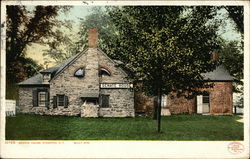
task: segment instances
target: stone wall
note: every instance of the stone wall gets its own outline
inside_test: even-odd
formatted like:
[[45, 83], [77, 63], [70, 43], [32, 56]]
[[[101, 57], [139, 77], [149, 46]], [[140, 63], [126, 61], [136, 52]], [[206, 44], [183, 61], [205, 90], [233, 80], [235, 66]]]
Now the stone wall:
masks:
[[[53, 79], [50, 85], [50, 99], [51, 103], [50, 108], [53, 108], [53, 96], [56, 96], [56, 94], [64, 94], [68, 96], [69, 102], [68, 108], [61, 107], [55, 108], [54, 113], [57, 115], [80, 115], [81, 110], [81, 106], [83, 102], [81, 98], [82, 94], [92, 92], [90, 91], [97, 92], [99, 91], [98, 70], [94, 70], [99, 68], [94, 65], [87, 66], [91, 59], [87, 60], [87, 57], [92, 58], [96, 60], [97, 56], [96, 55], [97, 50], [94, 48], [90, 48], [76, 60], [64, 69], [57, 77]], [[84, 77], [75, 77], [74, 74], [77, 70], [82, 67], [86, 68], [86, 72]]]
[[21, 114], [22, 113], [29, 113], [40, 114], [44, 114], [48, 109], [48, 108], [44, 106], [42, 107], [36, 106], [38, 107], [33, 107], [33, 90], [42, 89], [50, 89], [47, 87], [34, 87], [28, 86], [30, 87], [20, 87], [19, 90], [19, 106], [18, 106]]
[[110, 95], [110, 102], [109, 100], [110, 107], [108, 108], [100, 108], [99, 113], [100, 116], [103, 117], [133, 117], [135, 116], [134, 101], [134, 92], [128, 89], [101, 89], [101, 94], [105, 94]]
[[[83, 107], [82, 109], [83, 102], [81, 98], [84, 94], [88, 93], [109, 94], [110, 96], [110, 108], [99, 108], [99, 115], [105, 117], [115, 117], [134, 116], [134, 101], [133, 92], [128, 89], [104, 89], [100, 90], [100, 83], [129, 83], [129, 80], [125, 79], [126, 75], [121, 69], [116, 67], [114, 63], [103, 53], [96, 48], [89, 48], [86, 53], [81, 56], [76, 60], [64, 69], [56, 78], [52, 80], [50, 88], [50, 109], [54, 110], [49, 112], [52, 114], [59, 115], [80, 115], [84, 116]], [[53, 96], [56, 96], [56, 94], [65, 94], [69, 99], [69, 103], [68, 108], [60, 107], [53, 109]], [[99, 66], [104, 67], [111, 71], [111, 76], [107, 76], [99, 77]], [[85, 75], [82, 79], [74, 76], [75, 71], [81, 67], [85, 67]]]
[[[100, 108], [99, 115], [103, 117], [134, 117], [135, 113], [134, 108], [134, 94], [132, 90], [128, 89], [118, 89], [112, 88], [114, 89], [101, 89], [99, 93], [104, 94], [110, 95], [110, 108]], [[105, 54], [100, 51], [99, 53], [98, 51], [99, 63], [100, 67], [103, 67], [110, 71], [111, 75], [112, 76], [104, 76], [100, 77], [100, 83], [130, 83], [131, 81], [126, 78], [126, 75], [121, 68], [115, 66], [115, 63], [110, 59]]]
[[100, 78], [100, 83], [127, 83], [131, 82], [130, 80], [126, 78], [127, 76], [121, 68], [115, 66], [115, 63], [106, 55], [100, 51], [99, 53], [98, 51], [99, 61], [99, 66], [102, 67], [103, 67], [109, 70], [111, 74], [111, 76], [104, 76]]

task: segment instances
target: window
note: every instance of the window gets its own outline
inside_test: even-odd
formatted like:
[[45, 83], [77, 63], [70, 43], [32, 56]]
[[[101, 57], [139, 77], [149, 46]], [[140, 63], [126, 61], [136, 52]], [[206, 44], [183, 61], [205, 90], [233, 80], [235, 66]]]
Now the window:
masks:
[[48, 89], [35, 89], [37, 90], [33, 90], [32, 95], [32, 99], [33, 105], [34, 107], [41, 106], [49, 106], [49, 94]]
[[102, 66], [99, 71], [99, 75], [102, 76], [111, 76], [110, 70], [109, 72], [108, 69], [103, 68]]
[[79, 68], [76, 72], [75, 70], [74, 76], [77, 77], [84, 77], [85, 75], [85, 69], [83, 68]]
[[205, 92], [203, 95], [202, 99], [203, 103], [209, 104], [209, 93]]
[[57, 101], [58, 99], [57, 103], [59, 103], [56, 105], [60, 106], [64, 106], [65, 104], [65, 95], [58, 95]]
[[109, 106], [109, 97], [111, 96], [107, 95], [101, 95], [100, 101], [101, 99], [100, 104], [100, 106], [103, 108], [108, 108]]
[[46, 92], [38, 92], [38, 106], [45, 106], [46, 104]]
[[57, 94], [57, 95], [53, 97], [53, 108], [57, 108], [59, 105], [59, 107], [63, 107], [67, 108], [68, 106], [68, 96], [66, 96], [63, 94]]

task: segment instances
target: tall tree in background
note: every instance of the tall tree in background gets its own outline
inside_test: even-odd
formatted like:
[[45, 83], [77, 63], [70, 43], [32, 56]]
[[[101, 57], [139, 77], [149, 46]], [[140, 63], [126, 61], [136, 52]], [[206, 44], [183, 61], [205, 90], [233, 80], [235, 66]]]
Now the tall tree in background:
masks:
[[214, 62], [210, 60], [211, 52], [219, 48], [219, 47], [216, 41], [217, 36], [216, 32], [218, 28], [217, 23], [208, 22], [213, 18], [216, 13], [216, 9], [213, 7], [202, 7], [156, 6], [134, 6], [132, 7], [117, 7], [109, 11], [110, 16], [118, 29], [119, 38], [119, 52], [120, 59], [130, 67], [133, 73], [132, 76], [135, 80], [143, 82], [143, 90], [149, 95], [158, 96], [158, 111], [157, 116], [158, 120], [158, 132], [160, 132], [161, 101], [161, 95], [175, 92], [188, 98], [192, 98], [197, 93], [197, 87], [203, 87], [206, 85], [202, 79], [201, 73], [213, 70], [216, 66]]
[[233, 23], [235, 24], [234, 29], [241, 35], [239, 39], [233, 41], [227, 40], [221, 40], [221, 44], [220, 42], [221, 47], [220, 51], [221, 59], [222, 63], [225, 65], [229, 72], [234, 78], [234, 84], [233, 82], [234, 88], [234, 92], [239, 93], [239, 92], [243, 93], [243, 90], [240, 88], [243, 87], [243, 81], [242, 83], [243, 76], [244, 50], [243, 52], [244, 41], [243, 36], [244, 38], [244, 23], [243, 25], [244, 19], [244, 7], [242, 6], [225, 6], [224, 9], [226, 9], [227, 13], [227, 17], [232, 20]]
[[13, 82], [19, 82], [33, 75], [42, 68], [36, 62], [31, 59], [26, 57], [26, 52], [27, 46], [33, 43], [37, 43], [44, 44], [44, 41], [51, 36], [57, 33], [53, 30], [53, 26], [57, 25], [61, 22], [56, 19], [60, 12], [66, 12], [70, 7], [50, 6], [36, 6], [32, 11], [28, 10], [26, 6], [10, 5], [7, 8], [7, 28], [6, 35], [7, 33], [6, 44], [6, 52], [7, 78], [13, 80]]
[[111, 57], [114, 58], [116, 57], [115, 48], [117, 48], [117, 43], [118, 33], [115, 27], [113, 21], [112, 23], [111, 18], [107, 11], [107, 6], [106, 8], [102, 7], [94, 7], [92, 10], [92, 14], [88, 15], [87, 17], [83, 18], [81, 22], [81, 26], [80, 31], [81, 39], [85, 39], [86, 42], [87, 40], [87, 30], [90, 28], [97, 28], [98, 30], [99, 35], [98, 44], [101, 49], [107, 54]]
[[244, 32], [244, 23], [243, 25], [244, 19], [244, 7], [242, 6], [225, 6], [227, 7], [223, 7], [228, 11], [228, 17], [232, 19], [236, 25], [236, 27], [237, 31], [241, 33], [243, 36]]
[[[108, 13], [107, 12], [106, 8], [102, 7], [95, 7], [90, 10], [91, 14], [83, 18], [79, 18], [80, 20], [79, 30], [76, 34], [76, 35], [58, 34], [56, 35], [60, 35], [60, 38], [53, 38], [57, 40], [50, 39], [52, 40], [47, 44], [51, 47], [49, 49], [45, 50], [43, 55], [47, 56], [51, 58], [57, 63], [59, 63], [73, 55], [80, 52], [84, 50], [87, 46], [88, 39], [87, 34], [89, 28], [97, 28], [99, 33], [98, 46], [106, 53], [112, 58], [117, 58], [117, 54], [115, 52], [117, 48], [116, 43], [117, 45], [117, 40], [118, 36], [117, 31]], [[68, 29], [70, 28], [65, 28]]]
[[[52, 6], [39, 6], [31, 7], [15, 5], [8, 5], [6, 8], [7, 12], [7, 16], [6, 43], [6, 83], [6, 99], [18, 99], [18, 88], [16, 84], [21, 81], [30, 77], [39, 72], [44, 66], [37, 64], [37, 62], [30, 58], [26, 57], [27, 47], [35, 43], [40, 44], [45, 44], [48, 39], [52, 36], [62, 31], [58, 30], [57, 33], [54, 28], [55, 25], [59, 25], [63, 23], [55, 18], [61, 13], [68, 11], [70, 7]], [[36, 52], [33, 53], [36, 54]]]

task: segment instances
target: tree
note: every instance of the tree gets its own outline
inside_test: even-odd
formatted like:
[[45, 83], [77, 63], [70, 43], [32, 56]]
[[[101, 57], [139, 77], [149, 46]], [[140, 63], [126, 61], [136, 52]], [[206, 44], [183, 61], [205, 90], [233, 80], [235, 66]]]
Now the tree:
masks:
[[[85, 17], [80, 19], [79, 32], [78, 30], [77, 35], [73, 35], [73, 34], [68, 35], [64, 33], [62, 35], [58, 34], [56, 35], [61, 37], [59, 38], [54, 38], [58, 40], [51, 39], [50, 43], [47, 44], [51, 47], [49, 49], [45, 50], [44, 55], [49, 57], [56, 61], [56, 63], [59, 63], [73, 55], [81, 51], [88, 46], [87, 45], [88, 40], [87, 33], [89, 28], [96, 28], [98, 29], [99, 37], [99, 44], [98, 44], [100, 48], [112, 58], [116, 58], [115, 49], [116, 51], [117, 45], [116, 47], [117, 32], [115, 27], [110, 19], [109, 14], [107, 14], [107, 10], [103, 7], [95, 7], [91, 10], [91, 14]], [[68, 29], [70, 28], [65, 28]]]
[[244, 7], [242, 6], [226, 6], [224, 7], [228, 12], [228, 17], [232, 19], [236, 25], [236, 27], [237, 31], [239, 31], [243, 36], [244, 32], [244, 23], [243, 25], [244, 17]]
[[[221, 62], [225, 65], [229, 72], [234, 78], [235, 83], [238, 84], [242, 85], [243, 84], [241, 80], [242, 78], [243, 80], [243, 63], [244, 55], [239, 42], [237, 41], [227, 41], [223, 40], [221, 43], [221, 51], [220, 49]], [[237, 91], [236, 87], [234, 92], [238, 92]]]
[[117, 7], [109, 10], [109, 14], [118, 31], [119, 38], [118, 45], [119, 58], [130, 68], [132, 73], [130, 75], [134, 80], [143, 82], [143, 91], [149, 95], [158, 96], [158, 111], [157, 116], [158, 120], [158, 132], [160, 132], [161, 102], [161, 95], [175, 92], [188, 98], [192, 98], [196, 93], [200, 92], [196, 89], [208, 86], [203, 80], [201, 73], [211, 71], [215, 68], [216, 62], [210, 60], [211, 54], [214, 51], [219, 48], [216, 40], [217, 36], [216, 32], [218, 28], [217, 23], [210, 22], [216, 13], [216, 7], [191, 7], [169, 6], [134, 6], [132, 7]]
[[244, 23], [243, 25], [244, 17], [243, 6], [225, 6], [221, 9], [226, 9], [227, 13], [227, 18], [231, 19], [233, 24], [235, 24], [234, 27], [236, 30], [241, 36], [239, 39], [233, 41], [229, 39], [226, 40], [220, 39], [220, 43], [221, 49], [219, 50], [221, 58], [221, 62], [225, 65], [230, 74], [234, 77], [234, 81], [233, 85], [234, 90], [232, 90], [236, 93], [243, 93], [243, 89], [241, 89], [241, 87], [243, 88], [243, 81], [242, 83], [243, 75], [243, 62], [244, 56], [243, 49], [244, 43], [243, 39], [244, 31]]
[[66, 12], [70, 7], [48, 6], [35, 6], [34, 9], [30, 10], [25, 6], [13, 5], [8, 5], [7, 8], [7, 25], [6, 36], [7, 34], [6, 43], [6, 52], [7, 78], [13, 80], [13, 82], [19, 82], [23, 80], [28, 77], [32, 76], [36, 72], [38, 72], [41, 67], [36, 64], [36, 62], [26, 57], [26, 50], [27, 46], [33, 43], [37, 43], [44, 44], [44, 41], [55, 33], [52, 27], [61, 22], [55, 19], [59, 14], [61, 12]]

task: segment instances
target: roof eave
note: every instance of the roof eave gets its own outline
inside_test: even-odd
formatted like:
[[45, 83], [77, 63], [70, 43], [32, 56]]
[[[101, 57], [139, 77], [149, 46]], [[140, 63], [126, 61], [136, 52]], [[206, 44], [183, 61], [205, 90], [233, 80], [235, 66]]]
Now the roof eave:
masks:
[[34, 86], [41, 87], [46, 86], [50, 86], [50, 84], [18, 84], [18, 86], [23, 87], [29, 87]]

